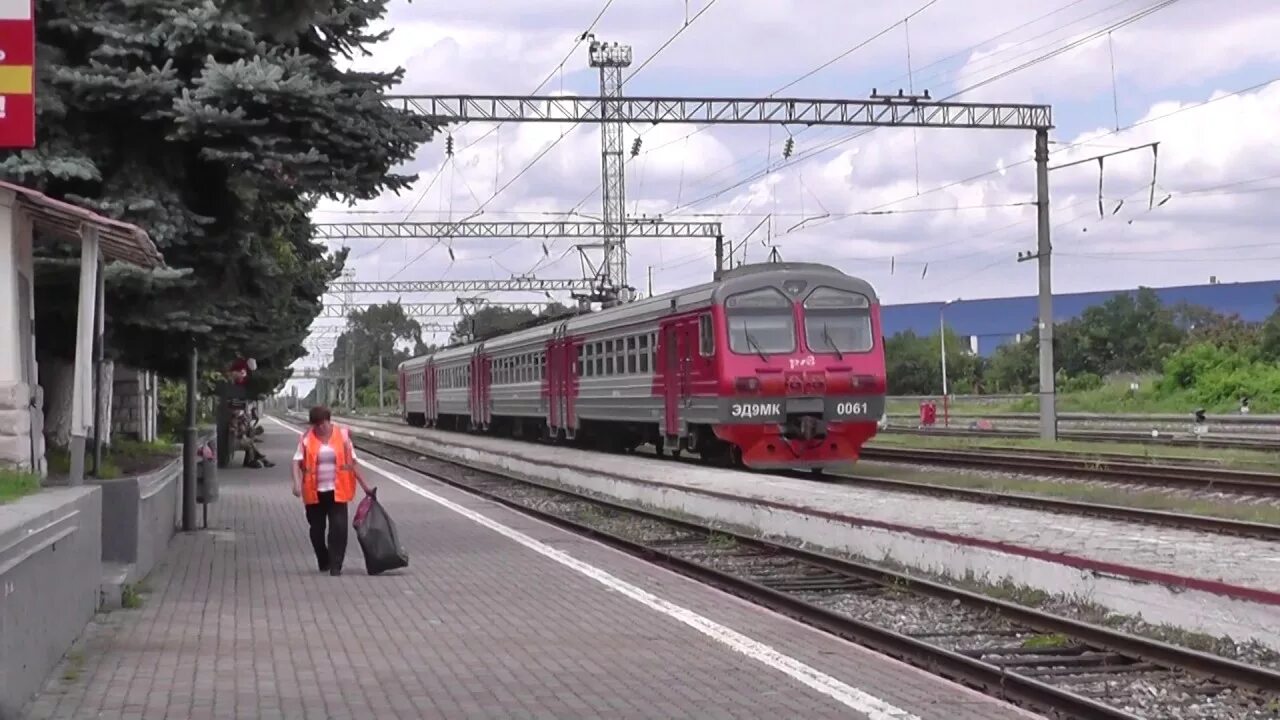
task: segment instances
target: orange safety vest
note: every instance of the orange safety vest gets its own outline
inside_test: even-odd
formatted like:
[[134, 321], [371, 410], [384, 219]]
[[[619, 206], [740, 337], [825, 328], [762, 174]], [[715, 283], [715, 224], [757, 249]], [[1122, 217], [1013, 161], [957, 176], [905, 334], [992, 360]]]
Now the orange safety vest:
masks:
[[[336, 469], [334, 501], [340, 503], [350, 503], [355, 497], [356, 481], [352, 459], [348, 453], [348, 436], [345, 430], [334, 425], [328, 443], [335, 453]], [[319, 503], [318, 478], [318, 463], [320, 450], [323, 444], [312, 431], [308, 431], [303, 440], [304, 448], [302, 494], [304, 504], [310, 505]]]

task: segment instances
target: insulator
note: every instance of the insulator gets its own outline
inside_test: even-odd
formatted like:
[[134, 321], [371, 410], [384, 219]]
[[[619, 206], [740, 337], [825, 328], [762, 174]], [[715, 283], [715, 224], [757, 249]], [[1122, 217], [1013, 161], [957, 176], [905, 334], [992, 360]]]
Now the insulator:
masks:
[[630, 155], [634, 158], [638, 155], [641, 147], [642, 141], [640, 137], [636, 137], [633, 142]]
[[446, 155], [451, 157], [454, 153], [454, 138], [450, 135], [446, 137]]
[[783, 154], [783, 158], [788, 158], [792, 155], [794, 147], [794, 137], [788, 137], [784, 145]]

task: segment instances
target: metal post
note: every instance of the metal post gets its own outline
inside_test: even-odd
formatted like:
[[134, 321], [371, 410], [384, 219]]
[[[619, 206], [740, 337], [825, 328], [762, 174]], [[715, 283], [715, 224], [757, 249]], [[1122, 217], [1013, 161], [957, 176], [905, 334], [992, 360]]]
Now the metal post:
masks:
[[949, 427], [949, 401], [948, 382], [946, 358], [944, 312], [946, 306], [950, 303], [944, 303], [940, 309], [939, 316], [941, 359], [942, 383], [942, 387], [944, 410], [944, 427]]
[[649, 265], [647, 273], [647, 297], [652, 298], [654, 294], [653, 291], [653, 266]]
[[378, 405], [380, 410], [384, 410], [384, 380], [383, 355], [379, 352], [379, 401]]
[[715, 268], [714, 279], [719, 280], [725, 268], [724, 247], [724, 239], [722, 235], [717, 235], [715, 239]]
[[620, 118], [624, 115], [624, 109], [618, 101], [622, 96], [622, 69], [632, 64], [632, 48], [628, 45], [601, 42], [593, 39], [589, 47], [590, 66], [600, 68], [601, 110], [604, 121], [601, 125], [602, 149], [602, 195], [604, 232], [603, 239], [603, 258], [600, 268], [600, 290], [605, 308], [630, 299], [627, 271], [625, 209], [625, 179], [623, 139], [624, 123]]
[[186, 419], [183, 448], [183, 468], [182, 523], [184, 533], [196, 530], [197, 453], [196, 442], [198, 366], [198, 353], [193, 340], [190, 352], [187, 380]]
[[1040, 382], [1039, 401], [1041, 439], [1057, 440], [1057, 426], [1054, 360], [1053, 305], [1051, 279], [1051, 252], [1048, 166], [1049, 150], [1048, 129], [1037, 129], [1035, 139], [1035, 153], [1037, 192], [1037, 252], [1039, 283], [1039, 378]]

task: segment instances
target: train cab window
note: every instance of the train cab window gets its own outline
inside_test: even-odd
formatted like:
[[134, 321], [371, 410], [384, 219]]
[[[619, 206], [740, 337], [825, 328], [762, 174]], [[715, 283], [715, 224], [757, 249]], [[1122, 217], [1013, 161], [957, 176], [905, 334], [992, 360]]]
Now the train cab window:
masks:
[[730, 348], [733, 353], [747, 355], [764, 355], [790, 353], [796, 350], [796, 331], [792, 303], [781, 291], [774, 288], [763, 288], [730, 296], [725, 303]]
[[869, 299], [863, 294], [826, 287], [818, 287], [804, 300], [805, 341], [811, 351], [821, 353], [868, 352], [873, 348], [874, 342]]
[[709, 357], [714, 355], [715, 346], [712, 322], [712, 317], [708, 314], [704, 314], [699, 317], [699, 352], [702, 357]]
[[613, 340], [605, 341], [604, 375], [608, 376], [613, 375], [615, 366], [615, 344]]
[[633, 336], [626, 338], [626, 345], [627, 365], [626, 372], [630, 374], [636, 373], [638, 365], [637, 348], [637, 338]]
[[649, 334], [638, 336], [638, 371], [641, 373], [650, 373], [650, 359]]

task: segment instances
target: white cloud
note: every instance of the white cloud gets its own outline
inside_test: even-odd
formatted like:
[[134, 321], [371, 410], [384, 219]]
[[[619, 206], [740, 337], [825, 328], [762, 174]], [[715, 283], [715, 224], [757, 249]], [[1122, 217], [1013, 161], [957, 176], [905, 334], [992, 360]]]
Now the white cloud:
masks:
[[[1112, 33], [1122, 124], [1140, 124], [1115, 134], [1107, 36], [1002, 78], [961, 99], [1052, 103], [1056, 116], [1052, 165], [1148, 142], [1160, 141], [1156, 202], [1173, 193], [1166, 205], [1147, 211], [1152, 154], [1134, 152], [1105, 160], [1105, 218], [1098, 219], [1096, 163], [1051, 172], [1056, 292], [1200, 282], [1215, 274], [1222, 282], [1273, 278], [1279, 265], [1277, 193], [1257, 189], [1280, 186], [1280, 156], [1274, 119], [1280, 112], [1280, 84], [1193, 107], [1211, 98], [1207, 86], [1227, 93], [1269, 76], [1280, 59], [1280, 13], [1269, 0], [1239, 0], [1229, 13], [1205, 14], [1203, 5], [1178, 3]], [[758, 262], [769, 254], [762, 241], [771, 237], [787, 260], [824, 261], [869, 278], [889, 303], [1035, 292], [1036, 270], [1014, 256], [1035, 246], [1033, 143], [1028, 132], [881, 129], [764, 177], [765, 162], [780, 163], [785, 131], [746, 127], [634, 126], [625, 131], [626, 148], [643, 132], [642, 155], [627, 162], [627, 212], [723, 222], [727, 240]], [[422, 174], [413, 191], [360, 205], [358, 216], [327, 205], [317, 221], [399, 221], [431, 181], [412, 219], [462, 219], [511, 181], [484, 209], [482, 220], [547, 220], [571, 211], [599, 215], [600, 145], [598, 127], [577, 127], [533, 165], [529, 165], [568, 125], [509, 125], [468, 147], [493, 127], [477, 124], [452, 129], [457, 153], [447, 164], [443, 137], [423, 148], [410, 168]], [[628, 86], [633, 94], [720, 95], [722, 86], [767, 93], [914, 11], [923, 0], [884, 2], [854, 13], [843, 0], [784, 5], [772, 0], [722, 0], [676, 39]], [[557, 65], [604, 3], [593, 0], [561, 0], [535, 4], [490, 0], [464, 4], [398, 4], [389, 23], [398, 29], [387, 46], [361, 66], [408, 66], [406, 93], [527, 93]], [[938, 96], [1008, 70], [1151, 4], [1094, 0], [1035, 6], [1009, 0], [941, 0], [909, 22], [915, 88], [928, 87]], [[535, 268], [542, 277], [577, 277], [582, 271], [571, 241], [455, 240], [440, 244], [407, 267], [432, 241], [353, 242], [359, 279], [501, 278]], [[854, 98], [906, 84], [906, 36], [901, 24], [877, 41], [787, 90], [789, 96], [819, 90]], [[649, 265], [657, 292], [704, 281], [712, 270], [711, 240], [633, 240], [629, 245], [630, 281], [643, 290]], [[634, 42], [637, 65], [676, 31], [685, 20], [682, 0], [616, 0], [596, 28], [602, 38]], [[852, 133], [848, 128], [792, 128], [798, 157]], [[596, 81], [582, 46], [564, 66], [567, 90], [593, 93]], [[447, 296], [406, 296], [405, 301], [450, 300]], [[1050, 13], [1045, 19], [1001, 37], [995, 36]], [[560, 91], [558, 75], [543, 92]], [[853, 215], [874, 208], [891, 214]], [[691, 15], [707, 0], [693, 0]]]

